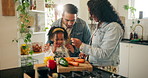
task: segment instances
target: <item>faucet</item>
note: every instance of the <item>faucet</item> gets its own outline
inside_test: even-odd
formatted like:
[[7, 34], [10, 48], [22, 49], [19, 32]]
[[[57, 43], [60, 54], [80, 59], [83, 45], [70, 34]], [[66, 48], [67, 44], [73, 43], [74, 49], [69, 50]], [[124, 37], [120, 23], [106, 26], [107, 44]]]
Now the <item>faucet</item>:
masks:
[[138, 28], [138, 26], [142, 28], [142, 33], [141, 40], [143, 40], [143, 33], [144, 29], [142, 25], [138, 24], [134, 26], [136, 27], [133, 28], [134, 32], [137, 26]]

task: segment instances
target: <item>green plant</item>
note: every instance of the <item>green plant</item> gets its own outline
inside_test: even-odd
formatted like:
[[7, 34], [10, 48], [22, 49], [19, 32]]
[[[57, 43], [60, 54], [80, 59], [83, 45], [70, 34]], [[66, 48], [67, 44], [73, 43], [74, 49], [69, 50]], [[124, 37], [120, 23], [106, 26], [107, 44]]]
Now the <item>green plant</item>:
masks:
[[[49, 18], [48, 21], [49, 19], [48, 24], [50, 27], [51, 25], [54, 21], [54, 16], [55, 18], [54, 14], [55, 16], [55, 9], [56, 5], [55, 5], [53, 0], [45, 0], [46, 4], [45, 5], [46, 9], [48, 9], [47, 16], [48, 14], [47, 18]], [[49, 29], [47, 26], [44, 30]]]
[[132, 20], [132, 25], [129, 27], [133, 30], [132, 31], [134, 31], [133, 28], [134, 23], [135, 25], [135, 16], [136, 8], [133, 7], [128, 5], [124, 5], [123, 8], [128, 11], [129, 10], [131, 14]]
[[[25, 50], [27, 50], [29, 47], [29, 43], [31, 43], [32, 32], [29, 28], [29, 22], [30, 24], [29, 17], [30, 17], [29, 10], [30, 4], [29, 0], [15, 0], [15, 1], [18, 5], [16, 10], [18, 11], [18, 25], [19, 35], [20, 35], [18, 39], [14, 40], [11, 41], [15, 42], [14, 41], [18, 42], [21, 38], [25, 44], [25, 46], [21, 47]], [[28, 52], [31, 56], [33, 53], [33, 51], [31, 50]], [[26, 57], [31, 60], [32, 60], [32, 57], [30, 56]], [[32, 65], [32, 63], [31, 62], [27, 62], [29, 63], [25, 65]]]
[[124, 5], [124, 9], [128, 11], [129, 9], [132, 15], [134, 19], [135, 17], [136, 8], [133, 7], [128, 5]]

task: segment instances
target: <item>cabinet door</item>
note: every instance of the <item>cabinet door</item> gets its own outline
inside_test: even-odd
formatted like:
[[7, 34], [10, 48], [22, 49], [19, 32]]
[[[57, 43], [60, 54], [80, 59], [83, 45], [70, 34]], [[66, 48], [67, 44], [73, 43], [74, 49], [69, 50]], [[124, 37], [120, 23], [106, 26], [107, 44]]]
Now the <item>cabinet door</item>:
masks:
[[129, 78], [148, 78], [148, 46], [141, 45], [131, 44], [130, 45], [130, 51], [129, 66]]
[[129, 52], [130, 48], [129, 45], [131, 44], [127, 43], [120, 43], [120, 57], [119, 55], [120, 61], [119, 70], [119, 74], [124, 76], [128, 77], [128, 67], [129, 63], [128, 65], [129, 61]]

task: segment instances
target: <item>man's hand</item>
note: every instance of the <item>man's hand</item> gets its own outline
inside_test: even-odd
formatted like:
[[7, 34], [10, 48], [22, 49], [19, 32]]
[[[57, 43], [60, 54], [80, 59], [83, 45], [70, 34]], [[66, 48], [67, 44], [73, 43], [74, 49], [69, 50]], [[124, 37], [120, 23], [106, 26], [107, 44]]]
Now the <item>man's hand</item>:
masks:
[[80, 40], [76, 38], [71, 38], [72, 45], [73, 45], [78, 48], [80, 48], [81, 44], [82, 44], [81, 40]]
[[69, 51], [70, 49], [70, 52], [74, 53], [74, 49], [72, 45], [70, 44], [66, 44], [65, 46]]

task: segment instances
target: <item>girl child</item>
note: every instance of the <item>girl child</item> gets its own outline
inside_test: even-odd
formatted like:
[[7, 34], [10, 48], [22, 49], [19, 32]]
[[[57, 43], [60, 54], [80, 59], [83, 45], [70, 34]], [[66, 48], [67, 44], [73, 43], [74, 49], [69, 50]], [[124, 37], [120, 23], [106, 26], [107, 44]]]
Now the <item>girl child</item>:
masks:
[[48, 37], [49, 40], [47, 41], [50, 41], [50, 46], [48, 52], [47, 50], [45, 55], [46, 57], [50, 56], [54, 56], [54, 58], [65, 57], [69, 57], [69, 55], [68, 51], [65, 47], [65, 41], [67, 40], [68, 36], [68, 35], [65, 29], [61, 27], [53, 27], [49, 30]]

